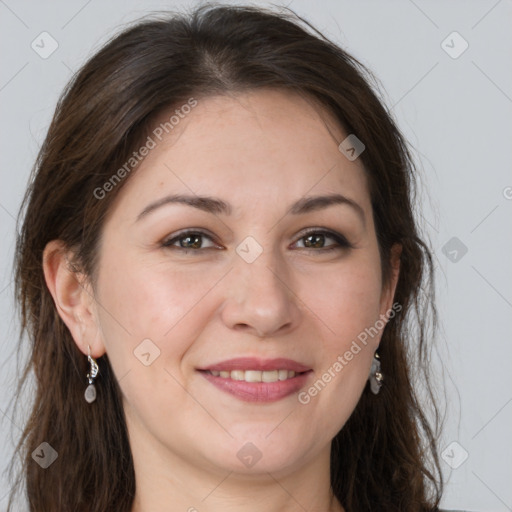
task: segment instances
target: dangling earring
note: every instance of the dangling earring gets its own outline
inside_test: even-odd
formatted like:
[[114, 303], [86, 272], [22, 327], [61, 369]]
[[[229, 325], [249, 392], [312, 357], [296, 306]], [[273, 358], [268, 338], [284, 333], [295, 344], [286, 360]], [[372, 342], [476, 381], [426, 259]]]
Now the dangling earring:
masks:
[[86, 402], [91, 403], [96, 400], [96, 389], [94, 383], [94, 379], [98, 376], [99, 370], [96, 360], [91, 356], [90, 351], [90, 347], [88, 344], [88, 361], [90, 364], [90, 370], [87, 377], [89, 384], [86, 389], [84, 394]]
[[370, 387], [373, 394], [378, 394], [382, 385], [383, 379], [383, 375], [381, 372], [381, 365], [380, 358], [377, 352], [375, 352], [374, 358], [372, 362], [369, 379], [370, 383]]

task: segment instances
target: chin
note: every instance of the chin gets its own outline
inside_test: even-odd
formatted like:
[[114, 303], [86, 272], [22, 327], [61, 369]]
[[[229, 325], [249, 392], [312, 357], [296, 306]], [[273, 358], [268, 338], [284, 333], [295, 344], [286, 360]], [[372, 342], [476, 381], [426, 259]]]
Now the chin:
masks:
[[275, 475], [281, 473], [285, 474], [297, 469], [306, 458], [306, 454], [310, 451], [299, 441], [291, 443], [289, 436], [286, 440], [286, 434], [267, 436], [275, 426], [257, 435], [252, 430], [252, 435], [238, 436], [221, 446], [219, 442], [215, 453], [205, 453], [212, 463], [226, 471], [249, 476], [264, 475], [268, 477], [268, 473]]

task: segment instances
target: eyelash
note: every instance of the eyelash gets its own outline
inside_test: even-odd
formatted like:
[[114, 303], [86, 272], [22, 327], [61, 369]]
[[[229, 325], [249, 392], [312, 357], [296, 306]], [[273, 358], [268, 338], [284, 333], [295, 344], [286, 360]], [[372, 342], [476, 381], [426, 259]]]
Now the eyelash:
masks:
[[[298, 240], [301, 240], [311, 235], [322, 235], [329, 238], [332, 238], [336, 243], [326, 248], [300, 248], [303, 249], [309, 249], [324, 253], [336, 250], [345, 249], [349, 249], [354, 247], [344, 236], [335, 232], [323, 229], [311, 228], [302, 233]], [[210, 249], [214, 249], [214, 247], [200, 248], [198, 249], [175, 246], [173, 244], [181, 240], [190, 236], [197, 236], [206, 237], [214, 243], [215, 242], [211, 236], [204, 232], [199, 230], [188, 230], [180, 233], [172, 238], [163, 241], [162, 246], [169, 249], [184, 251], [185, 253]]]

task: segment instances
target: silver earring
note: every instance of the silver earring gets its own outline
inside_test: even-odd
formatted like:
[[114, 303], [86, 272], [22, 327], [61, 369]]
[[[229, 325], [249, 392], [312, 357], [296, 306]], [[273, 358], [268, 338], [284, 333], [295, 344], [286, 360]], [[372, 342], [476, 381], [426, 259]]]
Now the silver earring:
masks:
[[90, 370], [87, 376], [88, 382], [89, 384], [86, 389], [84, 394], [86, 402], [91, 403], [96, 400], [96, 389], [94, 383], [94, 379], [98, 376], [99, 370], [96, 360], [91, 356], [90, 351], [90, 347], [88, 344], [88, 361], [90, 364]]
[[373, 394], [378, 394], [382, 385], [384, 379], [381, 370], [381, 365], [380, 358], [377, 352], [375, 352], [374, 358], [372, 362], [369, 379], [370, 383], [370, 387]]

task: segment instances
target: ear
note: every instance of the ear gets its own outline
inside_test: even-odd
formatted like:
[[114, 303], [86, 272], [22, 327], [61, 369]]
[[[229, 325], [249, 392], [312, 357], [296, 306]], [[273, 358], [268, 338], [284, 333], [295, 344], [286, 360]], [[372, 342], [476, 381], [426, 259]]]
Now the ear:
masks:
[[88, 355], [88, 346], [90, 346], [91, 354], [95, 358], [100, 357], [105, 353], [105, 349], [96, 312], [96, 305], [92, 288], [86, 275], [75, 270], [71, 263], [73, 255], [60, 240], [53, 240], [46, 245], [43, 254], [43, 267], [46, 283], [55, 303], [59, 315], [68, 328], [75, 342], [84, 355]]
[[391, 272], [387, 283], [383, 287], [381, 295], [380, 310], [381, 315], [389, 311], [392, 307], [397, 284], [400, 272], [400, 259], [402, 251], [402, 245], [398, 244], [394, 244], [390, 251], [390, 258]]

